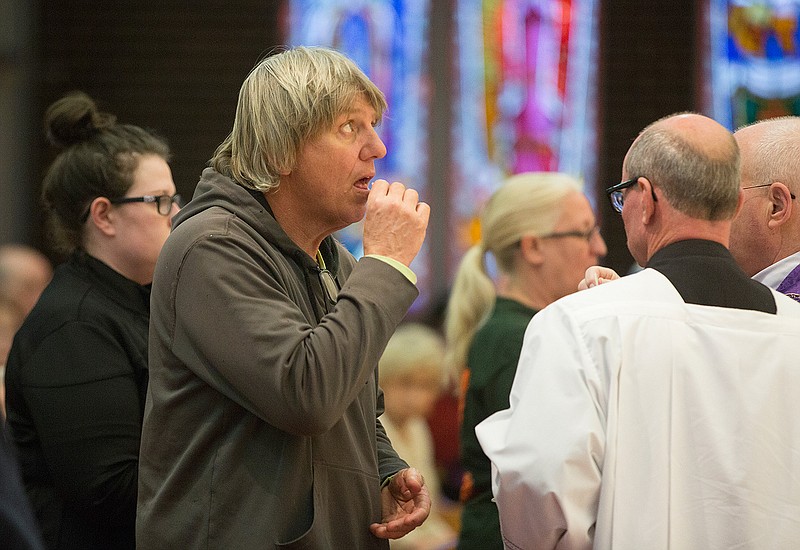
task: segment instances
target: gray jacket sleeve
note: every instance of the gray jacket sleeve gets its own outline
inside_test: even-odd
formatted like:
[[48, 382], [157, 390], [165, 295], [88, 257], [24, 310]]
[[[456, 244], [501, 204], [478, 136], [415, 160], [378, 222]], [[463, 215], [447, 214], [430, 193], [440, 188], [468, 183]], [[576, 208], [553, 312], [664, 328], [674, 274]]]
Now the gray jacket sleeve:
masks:
[[375, 373], [375, 366], [389, 338], [417, 295], [416, 287], [392, 266], [373, 258], [361, 258], [342, 287], [335, 308], [314, 327], [301, 297], [307, 296], [307, 282], [298, 280], [294, 273], [282, 267], [277, 259], [258, 257], [257, 252], [224, 238], [205, 238], [194, 244], [180, 261], [179, 276], [170, 290], [174, 317], [170, 339], [172, 352], [209, 384], [268, 423], [284, 431], [300, 435], [313, 435], [325, 432], [337, 421]]

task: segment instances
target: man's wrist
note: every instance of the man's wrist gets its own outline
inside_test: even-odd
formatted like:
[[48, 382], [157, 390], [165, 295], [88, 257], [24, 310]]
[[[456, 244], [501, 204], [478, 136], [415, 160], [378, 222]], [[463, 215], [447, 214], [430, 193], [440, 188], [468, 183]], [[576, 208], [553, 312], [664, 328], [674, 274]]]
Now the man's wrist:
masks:
[[395, 268], [403, 274], [411, 283], [416, 285], [417, 277], [415, 273], [407, 266], [397, 260], [386, 256], [375, 254], [368, 254], [364, 257], [369, 257], [377, 259], [382, 261], [390, 265]]
[[389, 476], [386, 479], [385, 478], [381, 484], [381, 489], [382, 489], [388, 486], [396, 474], [396, 473]]

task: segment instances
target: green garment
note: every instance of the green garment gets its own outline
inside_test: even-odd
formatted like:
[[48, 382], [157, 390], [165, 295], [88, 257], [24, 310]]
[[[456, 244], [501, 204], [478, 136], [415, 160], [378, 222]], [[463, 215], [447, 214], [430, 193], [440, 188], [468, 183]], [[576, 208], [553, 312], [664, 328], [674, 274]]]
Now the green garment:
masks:
[[491, 314], [475, 334], [468, 353], [467, 366], [470, 373], [464, 404], [464, 414], [460, 434], [462, 466], [473, 478], [473, 488], [462, 512], [462, 525], [458, 546], [459, 550], [475, 549], [479, 550], [503, 549], [497, 507], [492, 501], [491, 482], [491, 463], [482, 450], [475, 434], [475, 426], [493, 413], [509, 407], [509, 396], [516, 370], [525, 331], [532, 317], [537, 311], [511, 299], [498, 297]]

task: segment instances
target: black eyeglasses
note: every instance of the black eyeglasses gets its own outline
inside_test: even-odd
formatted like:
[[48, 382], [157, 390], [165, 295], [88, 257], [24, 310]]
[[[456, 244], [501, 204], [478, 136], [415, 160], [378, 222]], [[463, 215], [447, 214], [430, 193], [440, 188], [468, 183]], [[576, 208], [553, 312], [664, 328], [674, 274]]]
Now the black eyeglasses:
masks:
[[[605, 191], [608, 196], [612, 206], [617, 213], [622, 213], [624, 199], [622, 191], [636, 184], [641, 176], [636, 177], [619, 183], [608, 188]], [[657, 202], [657, 197], [654, 191], [654, 188], [651, 181], [651, 192], [654, 202]]]
[[111, 204], [121, 204], [141, 202], [148, 203], [155, 203], [159, 214], [166, 216], [170, 214], [172, 210], [172, 205], [176, 204], [180, 209], [184, 204], [180, 194], [176, 194], [171, 196], [165, 194], [160, 196], [148, 195], [137, 197], [125, 197], [110, 199], [109, 200]]
[[556, 232], [539, 236], [540, 239], [563, 238], [572, 237], [585, 239], [587, 242], [591, 242], [594, 237], [599, 234], [600, 230], [599, 226], [595, 226], [587, 231], [579, 231], [577, 230], [561, 232]]
[[[744, 187], [742, 187], [742, 190], [749, 189], [757, 188], [768, 187], [772, 185], [772, 183], [766, 183], [768, 184], [763, 184]], [[790, 192], [790, 196], [793, 201], [797, 198], [794, 194]]]

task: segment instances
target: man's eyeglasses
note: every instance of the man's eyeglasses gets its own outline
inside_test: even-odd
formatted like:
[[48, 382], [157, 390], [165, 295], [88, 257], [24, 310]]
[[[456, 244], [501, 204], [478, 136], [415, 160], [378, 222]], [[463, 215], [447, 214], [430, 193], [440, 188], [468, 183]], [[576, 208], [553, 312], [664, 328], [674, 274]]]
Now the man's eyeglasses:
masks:
[[599, 234], [600, 230], [599, 226], [595, 226], [587, 231], [578, 231], [578, 230], [559, 232], [555, 232], [538, 236], [542, 239], [561, 238], [573, 237], [585, 239], [587, 242], [591, 242], [594, 237]]
[[150, 203], [155, 203], [159, 214], [166, 216], [172, 212], [172, 205], [176, 204], [180, 209], [184, 204], [180, 194], [176, 194], [171, 196], [165, 194], [160, 196], [148, 195], [137, 197], [125, 197], [110, 199], [109, 200], [111, 204], [122, 204], [139, 202]]
[[[757, 188], [768, 187], [772, 185], [772, 183], [766, 183], [768, 184], [763, 184], [744, 187], [742, 187], [742, 190], [749, 189]], [[797, 198], [794, 194], [790, 192], [791, 199], [794, 200]]]
[[[621, 182], [606, 189], [605, 191], [608, 196], [612, 206], [617, 213], [622, 213], [623, 205], [624, 203], [623, 190], [633, 186], [637, 183], [639, 178], [644, 176], [637, 176], [637, 177]], [[651, 191], [654, 202], [658, 201], [651, 182]]]

